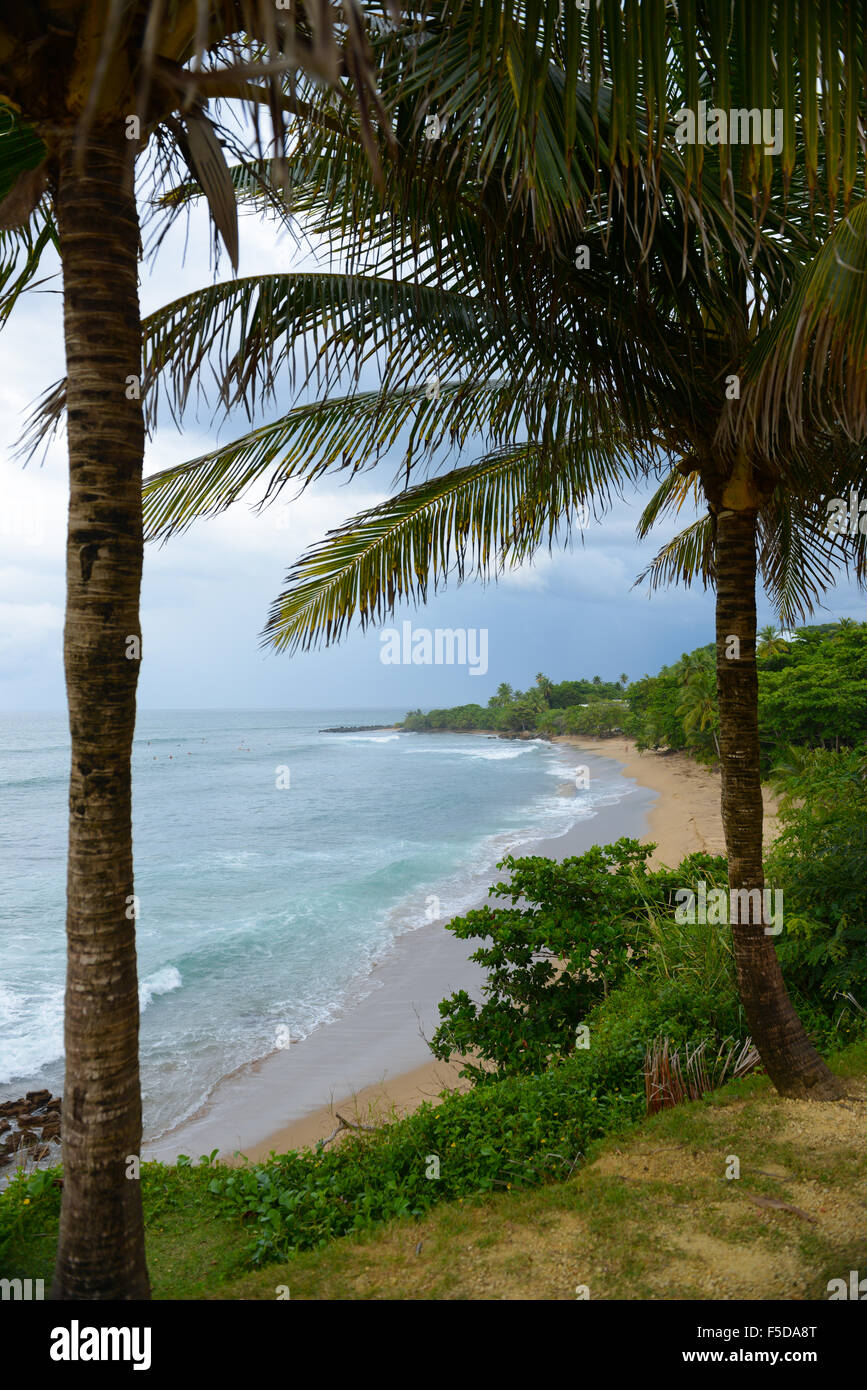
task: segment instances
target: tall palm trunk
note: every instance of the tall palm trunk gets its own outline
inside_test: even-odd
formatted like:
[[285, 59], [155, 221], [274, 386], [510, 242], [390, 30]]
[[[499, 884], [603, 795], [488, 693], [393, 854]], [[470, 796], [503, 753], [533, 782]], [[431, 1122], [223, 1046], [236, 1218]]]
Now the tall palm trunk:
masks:
[[[721, 509], [717, 515], [716, 552], [716, 638], [723, 820], [731, 889], [764, 889], [762, 849], [763, 817], [758, 726], [758, 688], [755, 655], [756, 621], [756, 511]], [[739, 988], [751, 1033], [766, 1070], [777, 1090], [785, 1096], [814, 1099], [835, 1099], [844, 1093], [841, 1086], [812, 1046], [788, 996], [773, 941], [760, 920], [733, 925], [732, 932]], [[732, 637], [738, 639], [739, 651], [728, 646]]]
[[137, 284], [139, 240], [133, 169], [134, 144], [126, 139], [122, 119], [91, 131], [80, 167], [76, 162], [73, 131], [59, 142], [57, 206], [63, 274], [70, 490], [68, 527], [65, 668], [71, 739], [67, 913], [68, 959], [65, 1024], [66, 1071], [62, 1121], [64, 1181], [59, 1244], [52, 1297], [70, 1299], [148, 1298], [140, 1184], [127, 1160], [141, 1152], [141, 1104], [138, 1059], [138, 1005], [131, 823], [131, 757], [139, 660], [132, 638], [138, 638], [142, 548], [141, 485], [144, 439], [141, 403], [130, 379], [141, 371], [141, 334]]

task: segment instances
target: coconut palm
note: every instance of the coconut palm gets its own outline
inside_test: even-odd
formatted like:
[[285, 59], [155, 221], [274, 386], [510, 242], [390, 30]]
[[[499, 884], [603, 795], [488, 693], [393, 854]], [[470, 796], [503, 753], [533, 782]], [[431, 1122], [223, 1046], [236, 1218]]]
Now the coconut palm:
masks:
[[770, 657], [782, 654], [789, 650], [788, 644], [783, 638], [782, 631], [771, 623], [759, 630], [757, 634], [758, 641], [757, 656]]
[[[25, 0], [0, 16], [0, 96], [5, 128], [0, 144], [0, 317], [5, 321], [21, 292], [37, 282], [42, 251], [55, 244], [62, 272], [66, 361], [65, 394], [70, 476], [64, 652], [71, 739], [65, 1038], [66, 1066], [62, 1129], [64, 1182], [53, 1295], [60, 1298], [139, 1298], [149, 1296], [137, 1167], [141, 1138], [135, 924], [139, 909], [133, 882], [130, 761], [141, 645], [139, 598], [142, 557], [142, 335], [138, 295], [140, 229], [134, 182], [137, 156], [155, 181], [177, 182], [181, 162], [207, 196], [214, 222], [234, 264], [237, 259], [237, 217], [233, 190], [220, 141], [232, 138], [205, 113], [212, 98], [243, 98], [250, 112], [269, 109], [279, 153], [284, 113], [314, 115], [318, 101], [308, 79], [313, 75], [345, 96], [356, 92], [369, 151], [374, 154], [371, 121], [382, 112], [367, 64], [367, 51], [354, 0], [344, 0], [340, 26], [323, 6], [283, 13], [264, 0], [236, 3], [79, 0], [49, 8]], [[293, 95], [285, 91], [287, 73], [298, 81]]]
[[708, 729], [711, 733], [718, 758], [720, 753], [718, 734], [718, 718], [715, 674], [712, 666], [706, 666], [685, 676], [683, 687], [683, 697], [676, 711], [683, 721], [684, 732], [689, 735], [697, 731], [702, 734]]

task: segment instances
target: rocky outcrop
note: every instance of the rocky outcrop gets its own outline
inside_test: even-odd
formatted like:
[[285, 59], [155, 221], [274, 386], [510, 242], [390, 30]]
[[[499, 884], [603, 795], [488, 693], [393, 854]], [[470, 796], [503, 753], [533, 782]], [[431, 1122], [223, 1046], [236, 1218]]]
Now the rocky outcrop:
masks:
[[56, 1149], [59, 1158], [62, 1098], [53, 1096], [49, 1090], [27, 1091], [25, 1098], [0, 1103], [0, 1168], [15, 1161], [17, 1155], [24, 1149], [35, 1162], [51, 1157]]

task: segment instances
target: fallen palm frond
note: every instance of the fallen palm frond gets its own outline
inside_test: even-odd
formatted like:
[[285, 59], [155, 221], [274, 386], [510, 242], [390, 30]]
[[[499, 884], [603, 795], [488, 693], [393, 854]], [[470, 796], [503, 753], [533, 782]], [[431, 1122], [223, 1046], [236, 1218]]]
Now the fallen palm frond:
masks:
[[706, 1092], [720, 1088], [728, 1080], [743, 1076], [756, 1068], [760, 1061], [759, 1055], [750, 1038], [745, 1040], [725, 1039], [714, 1057], [707, 1056], [707, 1040], [691, 1046], [687, 1043], [682, 1056], [680, 1046], [672, 1047], [668, 1038], [656, 1038], [646, 1052], [644, 1073], [647, 1110], [649, 1114], [692, 1100], [697, 1100]]

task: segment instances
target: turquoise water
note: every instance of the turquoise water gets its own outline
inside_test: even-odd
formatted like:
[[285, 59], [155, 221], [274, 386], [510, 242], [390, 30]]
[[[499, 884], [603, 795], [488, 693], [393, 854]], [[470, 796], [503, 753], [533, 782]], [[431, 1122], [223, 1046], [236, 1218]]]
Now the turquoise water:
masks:
[[[142, 1016], [141, 1044], [145, 1131], [152, 1137], [196, 1111], [221, 1077], [274, 1049], [280, 1027], [298, 1041], [368, 992], [370, 969], [399, 934], [478, 902], [506, 848], [532, 838], [561, 834], [576, 820], [625, 795], [628, 787], [616, 774], [593, 776], [591, 790], [563, 796], [577, 760], [576, 751], [542, 742], [510, 742], [468, 734], [319, 733], [326, 725], [393, 723], [404, 710], [142, 712], [134, 748], [134, 828]], [[62, 1092], [67, 733], [63, 715], [1, 715], [0, 737], [0, 1101], [43, 1085]]]

